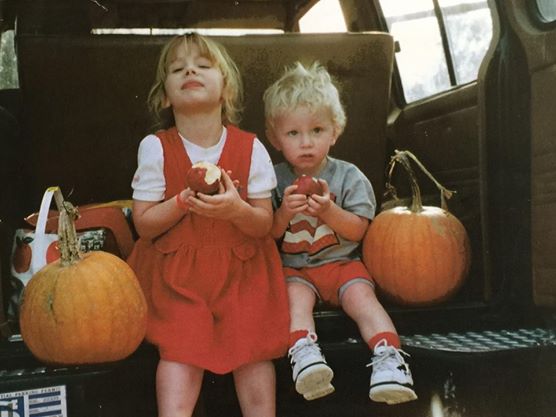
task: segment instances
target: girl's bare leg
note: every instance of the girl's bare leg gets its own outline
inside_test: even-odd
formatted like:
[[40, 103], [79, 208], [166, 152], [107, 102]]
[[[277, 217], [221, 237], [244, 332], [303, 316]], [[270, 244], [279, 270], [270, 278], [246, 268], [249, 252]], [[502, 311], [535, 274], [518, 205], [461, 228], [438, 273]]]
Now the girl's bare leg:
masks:
[[276, 409], [276, 384], [275, 369], [272, 361], [265, 361], [245, 365], [235, 370], [233, 373], [236, 390], [243, 417], [275, 417]]
[[156, 381], [156, 385], [159, 417], [191, 417], [200, 393], [204, 370], [191, 365], [189, 365], [170, 361], [160, 360], [157, 370]]

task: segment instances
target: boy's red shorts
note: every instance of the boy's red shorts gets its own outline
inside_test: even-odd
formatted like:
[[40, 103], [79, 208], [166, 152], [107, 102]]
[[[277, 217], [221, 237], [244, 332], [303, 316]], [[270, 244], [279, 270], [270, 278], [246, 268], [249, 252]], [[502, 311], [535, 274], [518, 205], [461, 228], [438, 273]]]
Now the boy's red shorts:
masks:
[[335, 262], [314, 267], [309, 267], [298, 269], [288, 267], [284, 267], [284, 274], [288, 283], [297, 282], [304, 284], [310, 287], [322, 301], [329, 303], [335, 306], [340, 306], [340, 301], [344, 292], [350, 285], [360, 282], [367, 284], [374, 288], [374, 283], [369, 273], [364, 265], [361, 261], [351, 261], [347, 262]]

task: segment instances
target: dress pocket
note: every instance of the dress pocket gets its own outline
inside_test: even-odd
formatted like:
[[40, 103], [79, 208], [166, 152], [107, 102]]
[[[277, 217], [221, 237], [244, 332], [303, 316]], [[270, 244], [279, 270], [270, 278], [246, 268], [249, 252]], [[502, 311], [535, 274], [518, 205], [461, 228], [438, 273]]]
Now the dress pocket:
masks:
[[257, 248], [255, 244], [251, 242], [246, 242], [232, 248], [232, 250], [235, 256], [242, 261], [246, 261], [252, 258], [257, 253]]

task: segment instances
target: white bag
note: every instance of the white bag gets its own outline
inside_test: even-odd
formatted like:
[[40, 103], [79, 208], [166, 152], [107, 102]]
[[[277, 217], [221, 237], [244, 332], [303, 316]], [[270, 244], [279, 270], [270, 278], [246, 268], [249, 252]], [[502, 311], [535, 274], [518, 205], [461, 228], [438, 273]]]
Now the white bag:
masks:
[[49, 211], [54, 193], [60, 188], [56, 187], [50, 187], [45, 192], [43, 196], [38, 214], [38, 218], [35, 230], [23, 229], [18, 229], [15, 231], [14, 242], [12, 249], [12, 253], [11, 272], [12, 276], [20, 280], [24, 287], [32, 276], [48, 263], [58, 259], [59, 255], [57, 245], [58, 237], [57, 233], [46, 233], [46, 227]]
[[[49, 263], [53, 262], [59, 258], [57, 226], [58, 212], [49, 210], [54, 196], [58, 193], [58, 198], [63, 198], [58, 186], [47, 188], [43, 196], [38, 214], [34, 213], [25, 219], [30, 226], [35, 225], [34, 229], [28, 228], [20, 228], [15, 231], [12, 249], [11, 268], [11, 296], [8, 310], [10, 315], [17, 316], [23, 290], [34, 274]], [[81, 253], [93, 250], [104, 250], [126, 259], [132, 249], [134, 242], [130, 221], [131, 215], [131, 200], [123, 200], [104, 203], [86, 205], [78, 208], [80, 216], [75, 223]]]

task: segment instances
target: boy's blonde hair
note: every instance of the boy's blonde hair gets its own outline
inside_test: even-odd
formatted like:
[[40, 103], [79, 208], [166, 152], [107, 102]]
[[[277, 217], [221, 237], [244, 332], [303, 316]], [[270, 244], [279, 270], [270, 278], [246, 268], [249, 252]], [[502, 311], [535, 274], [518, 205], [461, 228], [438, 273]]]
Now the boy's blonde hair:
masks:
[[286, 68], [283, 75], [265, 91], [263, 98], [265, 106], [265, 116], [267, 128], [272, 129], [274, 120], [286, 112], [290, 112], [301, 106], [306, 106], [312, 111], [317, 111], [323, 109], [329, 110], [339, 134], [344, 130], [346, 123], [346, 117], [338, 89], [329, 73], [323, 66], [316, 62], [307, 68], [297, 61], [292, 67]]
[[182, 47], [187, 52], [193, 45], [197, 46], [201, 55], [209, 59], [221, 71], [223, 78], [222, 124], [239, 124], [243, 94], [243, 88], [240, 73], [235, 63], [221, 44], [196, 33], [188, 33], [188, 34], [172, 38], [162, 49], [159, 58], [154, 83], [148, 95], [148, 102], [149, 108], [157, 120], [158, 125], [163, 128], [168, 128], [175, 123], [171, 109], [165, 107], [166, 94], [164, 86], [168, 73], [168, 67], [175, 57], [177, 48]]

